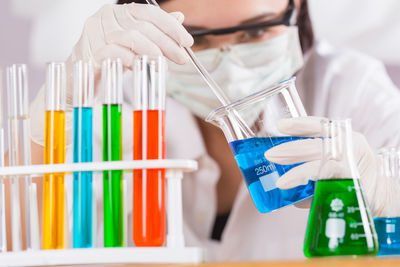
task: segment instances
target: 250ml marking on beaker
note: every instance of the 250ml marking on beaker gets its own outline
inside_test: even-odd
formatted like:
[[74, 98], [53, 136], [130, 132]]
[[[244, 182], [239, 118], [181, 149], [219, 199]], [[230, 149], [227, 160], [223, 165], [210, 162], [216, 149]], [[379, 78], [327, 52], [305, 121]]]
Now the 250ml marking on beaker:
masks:
[[260, 175], [272, 173], [274, 170], [275, 172], [275, 167], [272, 165], [262, 165], [262, 166], [255, 168], [255, 172], [257, 176], [261, 176]]

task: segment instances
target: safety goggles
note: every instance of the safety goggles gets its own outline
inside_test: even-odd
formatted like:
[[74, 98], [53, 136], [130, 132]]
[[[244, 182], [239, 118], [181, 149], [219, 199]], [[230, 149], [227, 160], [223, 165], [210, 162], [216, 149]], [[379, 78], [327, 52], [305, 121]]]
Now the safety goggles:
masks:
[[272, 20], [267, 21], [242, 25], [231, 27], [222, 28], [214, 29], [205, 29], [189, 31], [190, 34], [194, 37], [201, 37], [207, 35], [223, 35], [235, 33], [241, 31], [257, 31], [264, 30], [267, 28], [282, 25], [291, 26], [296, 24], [296, 16], [294, 0], [289, 0], [289, 4], [284, 13], [283, 13], [278, 17]]

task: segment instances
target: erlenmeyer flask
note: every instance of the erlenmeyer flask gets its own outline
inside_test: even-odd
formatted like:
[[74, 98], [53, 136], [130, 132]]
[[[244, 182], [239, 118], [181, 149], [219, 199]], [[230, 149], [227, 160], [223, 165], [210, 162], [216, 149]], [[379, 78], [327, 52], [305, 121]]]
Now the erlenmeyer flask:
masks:
[[375, 228], [377, 232], [380, 249], [378, 255], [400, 255], [400, 147], [392, 147], [381, 149], [378, 154], [378, 186], [377, 190], [382, 193], [377, 194], [381, 201], [374, 201], [374, 207], [373, 212]]
[[369, 208], [360, 185], [359, 174], [355, 163], [353, 154], [352, 133], [350, 120], [322, 121], [323, 133], [323, 155], [319, 174], [319, 178], [316, 184], [314, 195], [309, 217], [304, 246], [304, 253], [307, 257], [322, 256], [351, 255], [376, 255], [378, 251], [378, 245], [377, 238]]

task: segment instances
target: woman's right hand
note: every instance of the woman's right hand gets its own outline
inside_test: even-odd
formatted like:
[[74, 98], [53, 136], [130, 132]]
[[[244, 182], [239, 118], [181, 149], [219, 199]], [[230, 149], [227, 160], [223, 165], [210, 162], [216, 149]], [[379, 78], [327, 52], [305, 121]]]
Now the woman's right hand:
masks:
[[[96, 85], [100, 78], [102, 60], [109, 58], [120, 58], [124, 67], [127, 68], [132, 68], [133, 59], [135, 55], [143, 55], [156, 56], [163, 55], [169, 59], [179, 64], [184, 64], [187, 60], [186, 54], [182, 47], [191, 47], [194, 41], [192, 37], [185, 29], [182, 24], [184, 18], [183, 14], [179, 12], [167, 13], [160, 8], [152, 5], [131, 3], [133, 4], [118, 5], [112, 4], [104, 6], [86, 21], [80, 39], [73, 49], [71, 54], [66, 62], [67, 80], [66, 109], [69, 113], [72, 109], [73, 90], [72, 73], [74, 62], [80, 60], [93, 62]], [[31, 138], [34, 142], [43, 146], [44, 142], [44, 122], [43, 117], [45, 106], [45, 87], [43, 86], [30, 107], [31, 112], [32, 124], [37, 126], [32, 128]], [[72, 131], [71, 116], [67, 116], [67, 131]]]
[[160, 8], [152, 5], [131, 3], [132, 4], [119, 5], [111, 4], [103, 6], [97, 13], [87, 19], [80, 39], [73, 49], [72, 53], [68, 60], [71, 67], [71, 63], [78, 60], [92, 60], [97, 75], [100, 71], [101, 63], [105, 58], [121, 58], [124, 67], [131, 68], [134, 55], [145, 55], [156, 56], [163, 55], [172, 61], [179, 64], [183, 64], [187, 62], [187, 57], [182, 47], [189, 47], [193, 45], [193, 38], [182, 25], [184, 17], [180, 12], [167, 13]]

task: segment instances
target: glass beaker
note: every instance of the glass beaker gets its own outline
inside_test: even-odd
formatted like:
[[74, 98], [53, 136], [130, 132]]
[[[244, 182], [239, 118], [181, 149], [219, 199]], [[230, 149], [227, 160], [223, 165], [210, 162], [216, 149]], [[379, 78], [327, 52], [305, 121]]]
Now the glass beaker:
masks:
[[[279, 119], [306, 116], [306, 113], [299, 97], [294, 83], [295, 77], [280, 83], [275, 86], [256, 93], [212, 112], [205, 120], [214, 124], [222, 129], [226, 138], [229, 143], [237, 163], [241, 171], [255, 205], [260, 212], [265, 213], [290, 205], [308, 198], [313, 195], [314, 187], [314, 182], [310, 181], [307, 185], [303, 185], [287, 190], [282, 190], [276, 187], [275, 183], [280, 177], [292, 168], [298, 165], [281, 165], [272, 163], [267, 160], [264, 155], [267, 150], [273, 147], [286, 142], [302, 139], [301, 137], [286, 136], [279, 132], [276, 125]], [[249, 127], [251, 131], [247, 131], [246, 127]], [[255, 136], [249, 136], [249, 132], [253, 134]]]
[[380, 150], [378, 154], [378, 175], [379, 183], [378, 187], [384, 185], [383, 192], [379, 194], [380, 201], [374, 201], [374, 206], [375, 206], [373, 214], [375, 227], [378, 235], [380, 249], [378, 255], [400, 255], [400, 147], [389, 147]]
[[329, 121], [327, 120], [322, 122], [323, 135], [323, 154], [318, 179], [315, 186], [315, 191], [309, 216], [304, 245], [304, 253], [307, 257], [324, 256], [355, 255], [376, 255], [378, 251], [378, 244], [377, 237], [369, 208], [361, 187], [359, 176], [353, 153], [352, 133], [350, 120], [337, 120]]
[[[157, 57], [139, 56], [135, 58], [133, 66], [134, 97], [133, 126], [133, 160], [148, 160], [165, 159], [166, 152], [165, 147], [165, 83], [166, 65], [164, 57]], [[165, 192], [165, 169], [133, 170], [134, 189], [133, 198], [133, 240], [136, 246], [161, 246], [165, 243], [166, 227]]]

